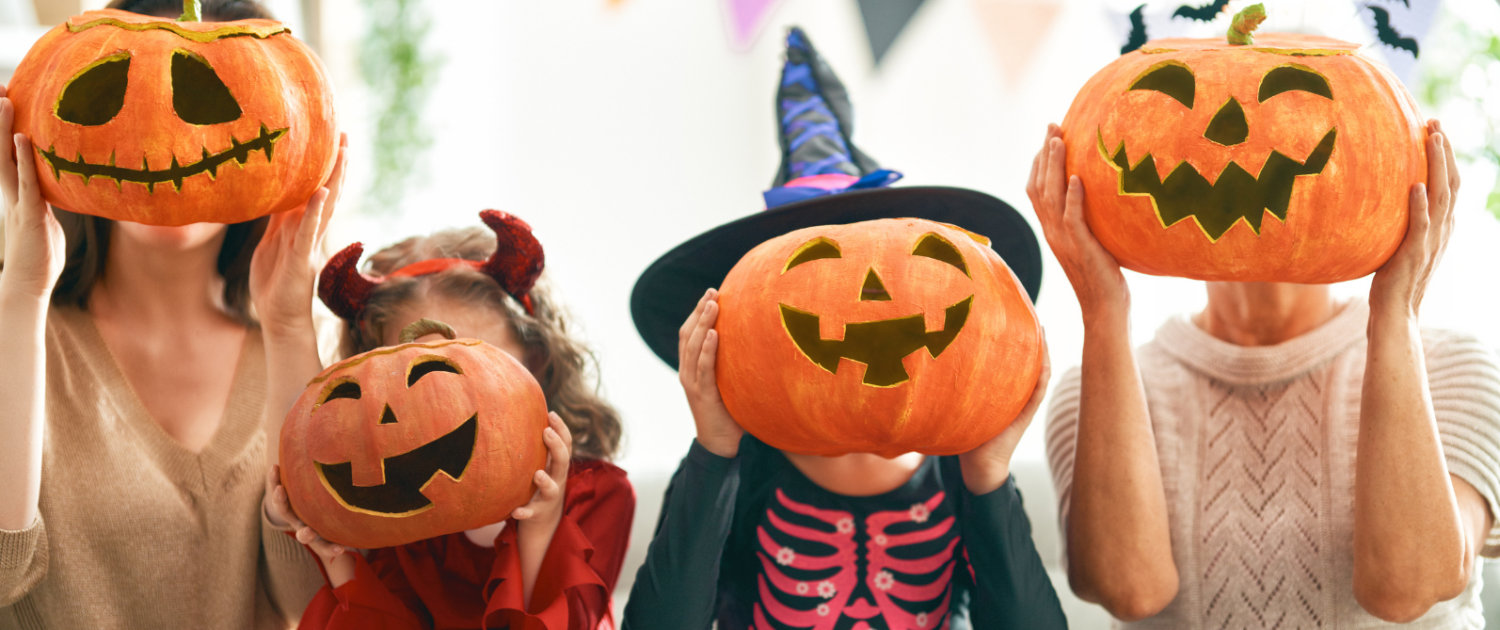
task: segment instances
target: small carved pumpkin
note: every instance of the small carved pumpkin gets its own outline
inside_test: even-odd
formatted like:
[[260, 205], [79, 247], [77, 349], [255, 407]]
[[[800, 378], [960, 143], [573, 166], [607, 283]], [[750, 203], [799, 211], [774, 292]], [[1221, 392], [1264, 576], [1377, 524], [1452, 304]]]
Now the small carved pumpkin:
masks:
[[[546, 451], [542, 436], [548, 422], [545, 397], [529, 371], [505, 352], [476, 339], [455, 339], [451, 327], [422, 319], [403, 331], [401, 345], [373, 350], [335, 364], [314, 378], [287, 417], [280, 438], [282, 482], [299, 517], [330, 541], [358, 548], [388, 547], [501, 522], [533, 496], [533, 474], [545, 465]], [[412, 343], [412, 339], [439, 331], [449, 339], [432, 343]]]
[[889, 457], [914, 451], [941, 456], [969, 451], [1002, 431], [1028, 401], [1042, 366], [1040, 326], [1024, 289], [985, 238], [954, 227], [920, 219], [882, 219], [851, 224], [805, 228], [769, 240], [746, 254], [727, 276], [721, 287], [717, 379], [725, 405], [742, 427], [771, 446], [794, 453], [831, 456], [866, 451]]
[[1205, 39], [1155, 40], [1107, 65], [1081, 89], [1064, 121], [1068, 173], [1079, 175], [1086, 191], [1085, 216], [1095, 235], [1123, 266], [1145, 273], [1207, 280], [1330, 283], [1366, 276], [1384, 263], [1401, 243], [1407, 228], [1409, 190], [1426, 177], [1424, 126], [1413, 98], [1387, 69], [1357, 53], [1357, 45], [1323, 37], [1265, 33], [1246, 46]]
[[227, 22], [176, 21], [115, 10], [100, 10], [77, 15], [45, 34], [29, 51], [13, 75], [7, 93], [16, 106], [15, 131], [27, 134], [35, 146], [38, 177], [44, 197], [53, 205], [76, 212], [153, 225], [175, 226], [198, 222], [235, 223], [294, 208], [310, 198], [331, 172], [338, 147], [331, 88], [317, 56], [278, 22], [256, 19]]

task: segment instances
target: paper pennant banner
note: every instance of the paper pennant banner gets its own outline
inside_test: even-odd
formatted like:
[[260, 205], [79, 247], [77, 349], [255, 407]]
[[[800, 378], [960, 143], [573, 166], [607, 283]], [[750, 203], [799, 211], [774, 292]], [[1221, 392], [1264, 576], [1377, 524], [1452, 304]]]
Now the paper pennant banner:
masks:
[[876, 66], [880, 64], [898, 37], [923, 4], [924, 0], [857, 0], [863, 21]]
[[1007, 83], [1013, 86], [1017, 83], [1031, 62], [1038, 47], [1050, 29], [1060, 10], [1060, 5], [1044, 0], [974, 0], [976, 11], [989, 39], [993, 51]]
[[767, 24], [776, 7], [781, 4], [782, 0], [726, 0], [725, 8], [730, 32], [731, 45], [734, 50], [741, 51], [748, 50], [755, 42]]

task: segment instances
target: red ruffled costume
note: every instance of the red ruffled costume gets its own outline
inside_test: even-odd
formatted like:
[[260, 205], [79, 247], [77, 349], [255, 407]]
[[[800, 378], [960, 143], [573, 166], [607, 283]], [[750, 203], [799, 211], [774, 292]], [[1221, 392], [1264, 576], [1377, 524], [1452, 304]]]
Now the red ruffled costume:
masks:
[[575, 458], [569, 470], [563, 516], [552, 539], [535, 584], [530, 612], [525, 608], [515, 520], [508, 521], [491, 549], [475, 545], [461, 532], [400, 546], [372, 550], [365, 556], [355, 553], [355, 578], [337, 589], [325, 585], [302, 615], [299, 630], [461, 630], [505, 628], [512, 630], [614, 630], [610, 601], [626, 552], [636, 498], [623, 470], [604, 461]]

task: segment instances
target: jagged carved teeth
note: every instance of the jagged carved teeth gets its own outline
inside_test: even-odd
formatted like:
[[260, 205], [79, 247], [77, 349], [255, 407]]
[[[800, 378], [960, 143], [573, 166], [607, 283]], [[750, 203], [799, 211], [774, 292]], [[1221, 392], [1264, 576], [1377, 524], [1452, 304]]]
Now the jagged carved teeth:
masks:
[[271, 130], [261, 124], [259, 135], [246, 143], [231, 136], [231, 148], [213, 154], [203, 146], [201, 160], [182, 166], [174, 153], [168, 168], [151, 171], [145, 155], [140, 169], [132, 169], [116, 166], [116, 155], [112, 152], [107, 164], [88, 163], [79, 152], [73, 160], [58, 156], [55, 145], [48, 149], [38, 149], [39, 153], [51, 169], [56, 180], [60, 181], [64, 173], [80, 176], [86, 186], [92, 178], [98, 177], [113, 180], [120, 189], [123, 182], [132, 182], [144, 185], [148, 192], [154, 192], [155, 184], [170, 183], [175, 191], [180, 191], [184, 179], [204, 172], [212, 179], [216, 179], [218, 167], [231, 162], [240, 167], [244, 165], [253, 151], [263, 151], [268, 163], [273, 159], [275, 143], [285, 135], [288, 129]]

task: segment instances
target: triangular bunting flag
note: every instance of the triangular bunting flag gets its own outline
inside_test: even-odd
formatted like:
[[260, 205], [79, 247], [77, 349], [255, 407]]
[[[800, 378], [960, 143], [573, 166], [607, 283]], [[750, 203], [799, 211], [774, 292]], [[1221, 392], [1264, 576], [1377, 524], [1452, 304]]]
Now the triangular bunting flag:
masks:
[[726, 0], [725, 8], [729, 25], [731, 45], [734, 50], [741, 51], [748, 50], [754, 43], [767, 24], [771, 15], [782, 0]]
[[993, 51], [1007, 83], [1013, 86], [1018, 82], [1031, 62], [1038, 47], [1049, 30], [1060, 9], [1057, 4], [1044, 0], [975, 0], [975, 9], [987, 34]]
[[895, 41], [922, 5], [925, 0], [858, 0], [858, 5], [862, 16], [875, 64], [879, 65]]

